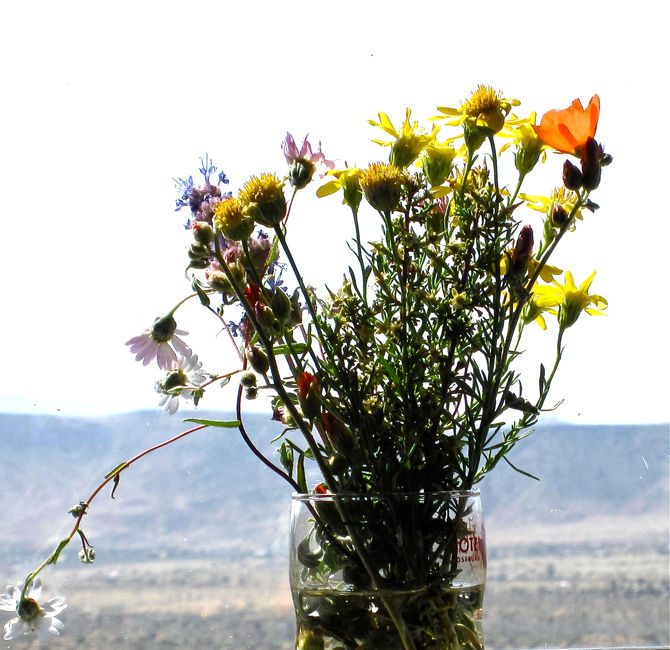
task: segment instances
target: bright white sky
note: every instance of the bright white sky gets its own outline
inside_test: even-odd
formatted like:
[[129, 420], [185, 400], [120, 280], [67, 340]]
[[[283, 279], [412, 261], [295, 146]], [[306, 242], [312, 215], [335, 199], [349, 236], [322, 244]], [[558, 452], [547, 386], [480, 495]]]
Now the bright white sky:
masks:
[[[77, 414], [100, 414], [156, 406], [155, 369], [137, 365], [123, 344], [185, 296], [183, 213], [175, 213], [172, 177], [196, 175], [199, 157], [207, 151], [237, 187], [252, 173], [285, 170], [280, 144], [287, 130], [321, 140], [327, 157], [362, 165], [387, 154], [368, 142], [379, 134], [365, 121], [384, 109], [399, 124], [408, 105], [419, 120], [431, 116], [436, 105], [456, 105], [482, 82], [522, 100], [519, 114], [565, 107], [577, 96], [586, 104], [593, 93], [600, 93], [602, 108], [598, 136], [615, 158], [594, 198], [603, 207], [586, 219], [555, 258], [580, 281], [597, 267], [593, 290], [610, 300], [609, 316], [583, 319], [568, 335], [565, 359], [553, 395], [567, 398], [558, 415], [577, 422], [651, 422], [668, 420], [667, 252], [669, 212], [665, 199], [668, 87], [663, 78], [669, 57], [665, 22], [655, 19], [657, 3], [568, 0], [561, 2], [369, 2], [144, 2], [120, 0], [111, 4], [81, 1], [12, 3], [3, 9], [0, 30], [2, 106], [0, 168], [3, 199], [1, 249], [3, 371], [0, 376], [0, 410]], [[338, 282], [347, 248], [331, 243], [347, 235], [348, 215], [335, 198], [305, 203], [310, 209], [296, 212], [290, 236], [302, 261], [314, 268], [313, 284]], [[188, 310], [178, 321], [209, 371], [225, 370], [225, 339], [206, 346], [215, 325]], [[552, 156], [545, 186], [526, 189], [550, 192], [564, 157]], [[227, 409], [233, 402], [213, 399], [205, 407]]]

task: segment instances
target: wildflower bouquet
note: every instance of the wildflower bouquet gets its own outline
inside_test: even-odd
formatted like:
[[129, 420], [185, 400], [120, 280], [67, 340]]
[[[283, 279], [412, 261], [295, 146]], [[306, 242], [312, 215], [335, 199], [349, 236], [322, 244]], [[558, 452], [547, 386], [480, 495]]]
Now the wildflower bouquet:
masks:
[[[298, 628], [296, 648], [481, 648], [481, 591], [459, 592], [459, 541], [468, 535], [475, 509], [472, 490], [534, 426], [545, 404], [563, 352], [563, 338], [583, 313], [600, 314], [608, 303], [590, 290], [594, 273], [577, 286], [570, 272], [548, 263], [562, 239], [575, 231], [579, 220], [599, 207], [589, 197], [600, 183], [601, 169], [612, 160], [594, 138], [599, 114], [599, 97], [594, 95], [585, 110], [578, 99], [567, 109], [549, 111], [536, 126], [534, 113], [522, 118], [511, 112], [519, 103], [481, 85], [459, 108], [440, 107], [428, 127], [411, 121], [410, 109], [398, 129], [383, 112], [371, 124], [387, 134], [378, 143], [389, 148], [388, 162], [338, 169], [305, 139], [300, 149], [290, 134], [282, 144], [289, 169], [280, 176], [268, 172], [250, 178], [235, 196], [223, 191], [228, 179], [205, 158], [201, 169], [203, 184], [181, 179], [177, 208], [189, 208], [193, 241], [187, 253], [192, 292], [143, 334], [128, 341], [131, 350], [144, 365], [154, 362], [166, 373], [156, 386], [164, 406], [173, 413], [184, 398], [198, 404], [211, 383], [238, 382], [235, 421], [191, 420], [198, 426], [236, 427], [253, 453], [300, 494], [291, 567]], [[316, 291], [297, 265], [289, 245], [290, 217], [299, 204], [299, 193], [316, 182], [317, 171], [322, 174], [317, 196], [341, 195], [352, 222], [351, 261], [337, 290]], [[207, 373], [177, 327], [176, 312], [189, 299], [199, 300], [227, 332], [239, 353], [239, 367], [220, 373]], [[274, 417], [285, 425], [278, 442], [278, 461], [263, 456], [244, 427], [243, 402], [263, 394], [271, 396]], [[83, 514], [104, 485], [113, 482], [146, 452], [110, 471], [92, 497], [72, 509], [77, 522], [71, 534], [25, 582], [16, 607], [22, 620], [40, 609], [26, 589], [76, 534], [82, 540], [82, 560], [92, 561], [92, 549], [80, 527]], [[527, 327], [549, 328], [546, 318], [555, 318], [556, 347], [551, 359], [523, 386], [517, 367]], [[546, 197], [522, 194], [523, 185], [549, 149], [566, 155], [561, 185]], [[358, 220], [379, 222], [379, 239], [363, 241]], [[541, 235], [525, 222], [528, 207], [541, 213]], [[308, 462], [318, 469], [320, 480], [312, 490], [306, 479]], [[484, 545], [482, 529], [474, 542]]]

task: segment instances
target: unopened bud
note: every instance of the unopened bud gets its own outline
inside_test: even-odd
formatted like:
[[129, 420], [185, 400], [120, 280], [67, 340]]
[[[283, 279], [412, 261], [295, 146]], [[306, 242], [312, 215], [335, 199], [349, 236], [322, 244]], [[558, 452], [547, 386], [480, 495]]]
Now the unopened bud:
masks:
[[196, 261], [207, 260], [211, 255], [211, 251], [208, 245], [196, 242], [191, 245], [188, 251], [188, 255], [191, 260], [198, 260]]
[[270, 365], [269, 360], [265, 352], [256, 346], [251, 346], [246, 348], [246, 356], [252, 369], [259, 374], [264, 375], [268, 372]]
[[241, 284], [246, 284], [246, 271], [244, 267], [240, 262], [234, 262], [230, 264], [229, 263], [228, 268], [235, 281]]
[[275, 316], [280, 321], [285, 325], [291, 311], [291, 303], [289, 298], [283, 290], [277, 287], [274, 292], [271, 298], [271, 306]]
[[593, 190], [597, 188], [600, 182], [601, 174], [601, 166], [600, 162], [602, 155], [602, 147], [592, 138], [588, 138], [581, 157], [581, 162], [583, 178], [583, 187], [587, 190]]
[[214, 290], [223, 294], [232, 294], [233, 290], [231, 285], [226, 275], [221, 271], [213, 271], [209, 273], [208, 278], [209, 286]]
[[514, 249], [511, 255], [511, 263], [510, 270], [514, 275], [524, 271], [532, 253], [534, 240], [532, 227], [528, 225], [523, 227], [519, 235]]
[[612, 155], [603, 153], [601, 156], [600, 161], [600, 166], [603, 167], [610, 165], [613, 161], [613, 159]]
[[193, 226], [192, 230], [194, 238], [198, 243], [202, 244], [207, 245], [211, 243], [213, 239], [214, 232], [212, 228], [208, 223], [204, 222], [198, 222]]
[[564, 227], [568, 222], [569, 218], [567, 212], [563, 206], [557, 203], [556, 203], [553, 208], [551, 216], [551, 219], [554, 225], [560, 228]]
[[253, 400], [257, 398], [258, 394], [258, 389], [255, 387], [250, 387], [245, 390], [245, 398], [248, 400]]
[[243, 387], [248, 388], [252, 388], [257, 386], [257, 380], [256, 375], [252, 372], [246, 372], [241, 375], [240, 382]]
[[563, 182], [566, 188], [573, 191], [577, 191], [582, 187], [583, 181], [583, 176], [581, 171], [570, 160], [565, 160], [563, 168]]

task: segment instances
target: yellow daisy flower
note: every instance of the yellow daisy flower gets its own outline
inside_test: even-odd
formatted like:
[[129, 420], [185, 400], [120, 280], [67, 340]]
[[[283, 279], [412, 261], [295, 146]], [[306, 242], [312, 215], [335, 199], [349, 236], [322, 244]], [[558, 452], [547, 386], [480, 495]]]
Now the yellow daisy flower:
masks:
[[510, 113], [512, 106], [520, 105], [519, 100], [503, 98], [500, 92], [495, 90], [491, 87], [480, 84], [470, 97], [463, 102], [459, 108], [440, 107], [436, 108], [444, 116], [438, 116], [434, 119], [454, 118], [448, 121], [447, 125], [457, 125], [468, 124], [487, 129], [492, 133], [497, 133], [504, 127], [506, 116]]
[[499, 135], [511, 139], [500, 148], [500, 154], [513, 144], [516, 144], [515, 165], [518, 171], [525, 175], [530, 173], [540, 159], [544, 162], [546, 161], [546, 151], [549, 147], [538, 137], [534, 129], [536, 113], [532, 112], [528, 118], [519, 118], [512, 114], [506, 122], [504, 128]]
[[[550, 285], [537, 286], [534, 291], [536, 304], [540, 307], [559, 307], [558, 321], [561, 328], [566, 329], [576, 322], [582, 311], [586, 311], [589, 315], [602, 315], [608, 304], [605, 298], [596, 294], [589, 294], [590, 286], [597, 271], [595, 271], [577, 287], [570, 271], [566, 271], [566, 285], [561, 285], [556, 282]], [[595, 305], [595, 309], [590, 306]]]
[[381, 163], [374, 163], [361, 173], [360, 184], [365, 197], [372, 207], [381, 212], [390, 212], [396, 209], [401, 197], [402, 188], [407, 179], [404, 171], [397, 166]]
[[407, 107], [405, 119], [399, 132], [392, 124], [386, 113], [378, 112], [379, 122], [368, 120], [369, 124], [380, 128], [395, 139], [391, 141], [373, 139], [372, 141], [382, 146], [391, 146], [389, 158], [390, 163], [400, 168], [406, 168], [416, 160], [426, 146], [434, 141], [440, 127], [434, 125], [430, 133], [423, 132], [416, 121], [412, 125], [410, 121], [411, 109]]
[[348, 205], [355, 211], [358, 207], [362, 198], [362, 192], [360, 184], [360, 178], [362, 171], [358, 168], [347, 168], [349, 169], [334, 170], [327, 172], [327, 175], [335, 177], [317, 189], [316, 195], [320, 198], [333, 194], [342, 188], [344, 194], [343, 203]]
[[[568, 190], [564, 186], [554, 189], [549, 197], [534, 195], [520, 194], [519, 197], [525, 201], [527, 206], [532, 209], [544, 213], [551, 219], [555, 206], [559, 205], [570, 215], [578, 202], [579, 198], [576, 192]], [[578, 219], [582, 219], [582, 207], [574, 212], [573, 216]]]

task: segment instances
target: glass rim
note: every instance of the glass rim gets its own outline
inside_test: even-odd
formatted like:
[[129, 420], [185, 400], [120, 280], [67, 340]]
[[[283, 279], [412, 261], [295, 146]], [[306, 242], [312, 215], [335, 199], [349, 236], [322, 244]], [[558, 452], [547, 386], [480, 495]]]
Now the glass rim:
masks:
[[332, 500], [336, 497], [375, 500], [381, 500], [399, 497], [428, 497], [432, 498], [439, 497], [478, 497], [482, 495], [478, 488], [472, 488], [470, 489], [442, 490], [427, 492], [398, 492], [376, 493], [371, 492], [363, 493], [348, 492], [336, 493], [291, 493], [291, 499], [296, 502], [328, 500]]

